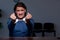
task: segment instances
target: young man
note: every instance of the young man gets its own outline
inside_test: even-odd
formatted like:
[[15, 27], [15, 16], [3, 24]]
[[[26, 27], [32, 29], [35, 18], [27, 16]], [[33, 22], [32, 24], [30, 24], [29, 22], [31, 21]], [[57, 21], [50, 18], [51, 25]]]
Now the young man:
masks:
[[27, 9], [24, 3], [20, 2], [18, 3], [14, 6], [14, 13], [11, 14], [8, 22], [9, 35], [11, 37], [31, 37], [33, 33], [34, 25], [34, 21], [32, 19], [32, 15], [28, 13], [27, 14]]

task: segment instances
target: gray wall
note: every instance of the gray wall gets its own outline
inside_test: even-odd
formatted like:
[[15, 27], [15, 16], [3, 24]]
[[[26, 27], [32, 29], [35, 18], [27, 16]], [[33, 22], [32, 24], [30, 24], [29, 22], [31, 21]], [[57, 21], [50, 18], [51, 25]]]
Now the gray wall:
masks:
[[[29, 12], [33, 15], [33, 20], [34, 18], [35, 22], [39, 22], [43, 23], [47, 22], [51, 22], [55, 23], [55, 27], [57, 35], [57, 37], [60, 37], [60, 0], [20, 0], [25, 3], [27, 7]], [[3, 11], [2, 15], [3, 13], [3, 17], [1, 19], [0, 17], [0, 22], [3, 22], [3, 29], [0, 29], [0, 37], [8, 37], [9, 32], [8, 34], [7, 21], [8, 16], [9, 18], [9, 14], [13, 12], [13, 8], [15, 3], [14, 4], [13, 0], [0, 0], [0, 9], [4, 10]]]

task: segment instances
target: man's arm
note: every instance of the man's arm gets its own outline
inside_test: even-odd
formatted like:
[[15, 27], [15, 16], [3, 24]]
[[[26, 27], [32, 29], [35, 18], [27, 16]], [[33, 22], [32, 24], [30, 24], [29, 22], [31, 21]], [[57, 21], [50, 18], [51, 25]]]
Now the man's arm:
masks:
[[25, 21], [27, 21], [26, 25], [27, 23], [28, 32], [32, 33], [31, 34], [30, 36], [35, 37], [34, 28], [34, 20], [32, 19], [28, 20]]
[[14, 21], [16, 20], [11, 20], [13, 19], [9, 18], [7, 23], [8, 25], [9, 32], [10, 31], [12, 31], [15, 25]]

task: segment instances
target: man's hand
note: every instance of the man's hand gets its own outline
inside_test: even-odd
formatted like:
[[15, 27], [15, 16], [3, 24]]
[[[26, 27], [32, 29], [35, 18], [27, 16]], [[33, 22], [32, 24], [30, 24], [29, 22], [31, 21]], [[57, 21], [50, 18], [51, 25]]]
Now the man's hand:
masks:
[[16, 20], [15, 12], [14, 14], [13, 12], [10, 16], [10, 17], [12, 20]]
[[31, 19], [32, 17], [33, 16], [29, 13], [28, 12], [25, 18], [27, 19]]
[[[16, 20], [15, 12], [14, 14], [13, 12], [10, 16], [10, 17], [12, 20]], [[28, 12], [25, 18], [27, 19], [31, 19], [32, 17], [33, 16], [29, 13]]]

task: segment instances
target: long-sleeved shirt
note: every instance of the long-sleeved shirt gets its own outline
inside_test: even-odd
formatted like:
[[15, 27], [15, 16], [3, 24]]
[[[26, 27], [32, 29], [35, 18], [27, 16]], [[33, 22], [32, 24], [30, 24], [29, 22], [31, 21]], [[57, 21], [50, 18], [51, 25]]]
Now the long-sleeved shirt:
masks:
[[11, 37], [27, 37], [31, 36], [32, 30], [33, 32], [34, 25], [34, 21], [31, 19], [30, 18], [29, 23], [25, 23], [24, 21], [18, 21], [18, 22], [14, 24], [14, 21], [13, 23], [12, 19], [9, 18], [8, 23], [9, 35]]

